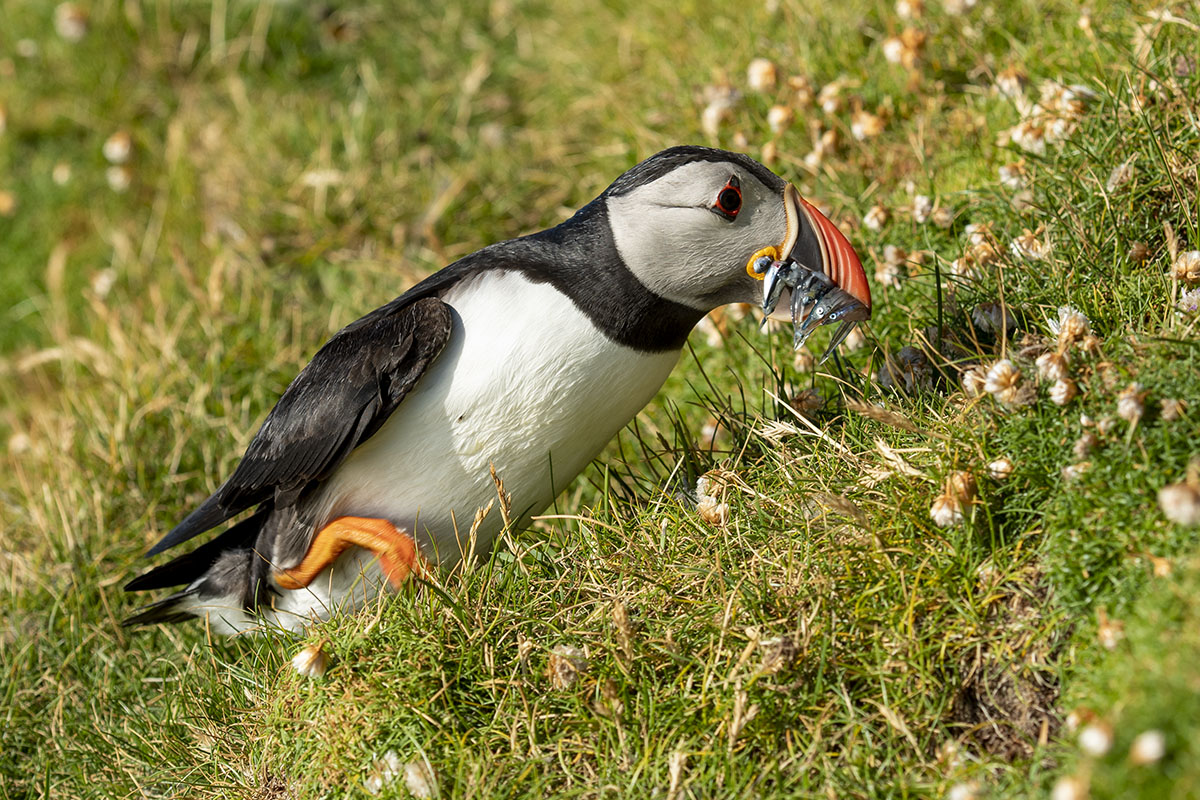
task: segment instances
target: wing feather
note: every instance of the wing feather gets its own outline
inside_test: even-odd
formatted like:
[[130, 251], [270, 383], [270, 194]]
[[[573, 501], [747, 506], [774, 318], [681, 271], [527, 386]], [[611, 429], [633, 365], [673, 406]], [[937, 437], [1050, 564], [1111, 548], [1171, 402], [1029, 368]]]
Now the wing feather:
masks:
[[392, 302], [343, 329], [327, 342], [287, 388], [260, 428], [231, 477], [212, 495], [153, 547], [150, 556], [183, 542], [256, 505], [270, 501], [277, 507], [290, 505], [312, 485], [329, 475], [353, 449], [374, 434], [393, 412], [445, 346], [452, 327], [449, 307], [433, 296], [405, 302]]

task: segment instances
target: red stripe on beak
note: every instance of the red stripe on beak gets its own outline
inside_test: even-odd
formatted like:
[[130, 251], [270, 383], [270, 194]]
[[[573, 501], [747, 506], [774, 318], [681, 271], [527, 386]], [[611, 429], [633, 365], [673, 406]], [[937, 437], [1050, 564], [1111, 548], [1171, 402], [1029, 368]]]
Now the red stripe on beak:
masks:
[[824, 271], [838, 286], [863, 304], [869, 310], [871, 306], [871, 293], [864, 269], [858, 256], [846, 238], [835, 225], [811, 204], [802, 198], [798, 198], [816, 233], [820, 247]]

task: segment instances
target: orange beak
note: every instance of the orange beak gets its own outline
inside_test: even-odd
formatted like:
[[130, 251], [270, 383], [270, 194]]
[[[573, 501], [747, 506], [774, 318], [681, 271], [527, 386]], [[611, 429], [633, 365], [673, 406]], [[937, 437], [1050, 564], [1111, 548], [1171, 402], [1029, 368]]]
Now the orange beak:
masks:
[[[788, 237], [781, 249], [781, 260], [791, 256], [803, 264], [805, 255], [813, 254], [819, 257], [821, 271], [840, 287], [870, 310], [872, 302], [870, 288], [860, 259], [846, 238], [834, 224], [811, 204], [802, 198], [792, 185], [788, 184], [784, 192], [785, 209], [788, 215]], [[808, 225], [799, 225], [799, 218], [802, 214]]]

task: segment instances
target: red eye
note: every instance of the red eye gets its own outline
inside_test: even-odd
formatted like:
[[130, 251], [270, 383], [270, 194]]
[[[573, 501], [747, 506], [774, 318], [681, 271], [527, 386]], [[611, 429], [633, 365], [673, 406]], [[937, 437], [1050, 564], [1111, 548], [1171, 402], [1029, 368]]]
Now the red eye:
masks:
[[742, 204], [742, 197], [737, 177], [732, 177], [717, 195], [714, 210], [731, 219], [737, 216]]

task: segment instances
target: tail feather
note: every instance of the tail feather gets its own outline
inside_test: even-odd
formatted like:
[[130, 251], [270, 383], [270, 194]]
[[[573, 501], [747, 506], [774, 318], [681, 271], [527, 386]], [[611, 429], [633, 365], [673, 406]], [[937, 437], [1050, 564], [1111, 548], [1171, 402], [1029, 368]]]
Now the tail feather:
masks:
[[272, 509], [264, 506], [251, 516], [237, 523], [214, 539], [189, 552], [176, 557], [170, 561], [136, 577], [123, 587], [127, 591], [143, 591], [189, 584], [202, 577], [225, 551], [250, 547]]
[[193, 614], [178, 607], [186, 600], [196, 594], [195, 590], [190, 589], [177, 592], [163, 599], [141, 608], [133, 615], [122, 620], [120, 624], [123, 627], [131, 627], [161, 623], [176, 623], [185, 621], [193, 618]]

